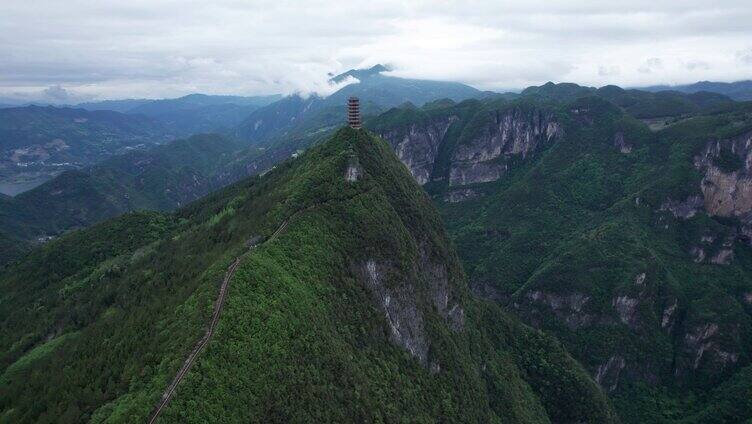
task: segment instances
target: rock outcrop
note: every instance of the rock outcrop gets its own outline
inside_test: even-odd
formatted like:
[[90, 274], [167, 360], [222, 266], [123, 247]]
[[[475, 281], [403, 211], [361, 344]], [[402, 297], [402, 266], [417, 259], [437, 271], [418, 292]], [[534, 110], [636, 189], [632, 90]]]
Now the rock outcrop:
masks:
[[734, 258], [733, 246], [736, 239], [752, 242], [752, 130], [731, 139], [710, 141], [694, 159], [694, 167], [703, 174], [700, 186], [701, 195], [690, 196], [682, 201], [667, 199], [660, 207], [659, 211], [668, 211], [676, 218], [689, 219], [695, 216], [698, 212], [703, 211], [712, 216], [738, 218], [741, 224], [732, 230], [721, 246], [713, 246], [715, 236], [703, 236], [699, 246], [693, 246], [688, 250], [694, 261], [699, 263], [706, 261], [713, 264], [724, 265], [730, 264]]
[[427, 362], [429, 343], [423, 324], [423, 316], [416, 303], [415, 288], [409, 283], [402, 284], [392, 287], [387, 285], [386, 280], [391, 266], [384, 263], [378, 263], [372, 259], [361, 266], [359, 270], [363, 281], [377, 304], [383, 312], [389, 328], [389, 332], [391, 341], [406, 350], [423, 364]]
[[405, 127], [398, 127], [383, 131], [379, 135], [389, 142], [398, 157], [407, 167], [417, 182], [422, 185], [426, 183], [432, 179], [434, 165], [439, 151], [440, 145], [451, 125], [460, 119], [456, 116], [452, 115], [445, 117], [439, 117], [412, 124]]
[[345, 171], [345, 180], [348, 182], [355, 182], [359, 179], [363, 172], [357, 160], [355, 159], [350, 159], [347, 167]]
[[720, 374], [727, 368], [735, 365], [739, 359], [740, 353], [731, 345], [722, 342], [723, 338], [738, 337], [738, 328], [721, 328], [717, 323], [709, 322], [692, 326], [684, 335], [682, 342], [683, 361], [677, 362], [676, 375], [688, 375], [704, 370], [711, 370], [715, 374]]
[[613, 299], [612, 304], [618, 315], [621, 322], [633, 329], [638, 325], [638, 314], [637, 307], [640, 301], [636, 298], [630, 297], [626, 295], [622, 295]]
[[597, 383], [607, 392], [613, 392], [618, 387], [619, 377], [626, 364], [625, 359], [620, 356], [612, 356], [604, 363], [598, 366], [594, 377]]
[[673, 327], [676, 320], [676, 314], [678, 307], [678, 300], [674, 299], [672, 303], [663, 310], [661, 316], [661, 328], [665, 330], [669, 333], [673, 330]]
[[[402, 274], [391, 264], [370, 259], [364, 263], [354, 266], [354, 271], [371, 294], [375, 303], [383, 313], [388, 326], [390, 341], [403, 348], [425, 366], [429, 366], [429, 350], [431, 341], [424, 326], [425, 303], [430, 303], [453, 331], [458, 332], [464, 328], [465, 318], [464, 309], [456, 299], [450, 287], [449, 273], [445, 264], [432, 261], [424, 250], [421, 250], [412, 277], [408, 278]], [[431, 359], [430, 365], [431, 371], [440, 369], [439, 363]], [[421, 292], [427, 294], [426, 302], [422, 302]]]
[[[704, 197], [705, 210], [711, 215], [722, 216], [748, 217], [752, 211], [752, 132], [748, 132], [729, 140], [712, 140], [699, 155], [695, 157], [695, 167], [705, 173], [700, 186]], [[737, 162], [737, 169], [731, 164], [723, 163], [728, 161]]]
[[551, 312], [571, 330], [575, 330], [584, 326], [588, 325], [593, 321], [593, 317], [583, 310], [591, 297], [580, 293], [574, 293], [567, 295], [562, 295], [540, 290], [534, 290], [526, 293], [522, 303], [514, 304], [517, 309], [521, 308], [523, 303], [528, 304], [523, 307], [531, 316], [532, 323], [538, 327], [541, 327], [535, 321], [535, 315], [541, 316]]
[[[701, 153], [695, 157], [694, 166], [704, 174], [701, 183], [704, 209], [710, 216], [733, 217], [738, 218], [742, 224], [737, 231], [749, 242], [752, 238], [752, 130], [728, 140], [714, 140], [708, 143]], [[733, 258], [733, 251], [726, 245], [723, 250], [714, 255], [711, 262], [723, 264], [727, 263]]]
[[553, 114], [539, 109], [527, 110], [517, 107], [506, 110], [492, 112], [486, 122], [475, 135], [461, 141], [452, 154], [449, 182], [452, 186], [495, 181], [508, 170], [507, 159], [513, 156], [520, 156], [524, 159], [543, 145], [563, 136], [563, 128], [555, 119]]
[[695, 216], [703, 207], [703, 197], [698, 195], [692, 196], [683, 201], [667, 200], [661, 205], [660, 210], [663, 211], [668, 211], [675, 217], [685, 219]]
[[621, 153], [626, 154], [631, 153], [633, 146], [625, 140], [624, 132], [617, 132], [614, 136], [614, 145]]
[[[514, 157], [526, 158], [544, 145], [562, 137], [564, 131], [562, 126], [556, 119], [553, 113], [537, 108], [525, 108], [518, 106], [500, 110], [478, 112], [486, 115], [472, 123], [479, 126], [472, 131], [463, 131], [456, 144], [447, 142], [446, 136], [450, 128], [461, 119], [455, 115], [446, 115], [423, 119], [416, 123], [380, 130], [379, 135], [390, 143], [399, 158], [408, 168], [419, 184], [424, 184], [430, 181], [448, 177], [450, 186], [458, 186], [495, 181], [505, 174], [509, 168], [509, 160]], [[442, 149], [447, 150], [446, 154], [449, 159], [445, 169], [437, 170], [436, 163]], [[461, 201], [472, 196], [463, 196], [463, 192], [457, 192], [448, 196], [447, 201]]]

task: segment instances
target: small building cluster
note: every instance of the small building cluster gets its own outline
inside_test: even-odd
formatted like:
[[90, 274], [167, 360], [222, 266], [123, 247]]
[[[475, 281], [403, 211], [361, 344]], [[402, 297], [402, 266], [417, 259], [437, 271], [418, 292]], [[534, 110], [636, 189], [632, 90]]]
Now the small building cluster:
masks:
[[348, 124], [351, 128], [356, 129], [361, 129], [361, 120], [359, 103], [359, 99], [356, 97], [348, 97], [347, 116]]

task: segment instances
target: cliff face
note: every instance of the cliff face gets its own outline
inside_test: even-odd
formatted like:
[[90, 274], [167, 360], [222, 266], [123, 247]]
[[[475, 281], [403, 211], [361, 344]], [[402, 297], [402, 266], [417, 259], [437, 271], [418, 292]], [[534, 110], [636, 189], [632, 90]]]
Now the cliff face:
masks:
[[689, 249], [696, 263], [706, 262], [719, 265], [728, 265], [734, 261], [733, 247], [736, 240], [743, 240], [749, 245], [752, 241], [752, 130], [728, 139], [713, 139], [707, 142], [698, 154], [693, 157], [694, 168], [701, 174], [699, 189], [700, 194], [693, 194], [682, 200], [666, 199], [660, 207], [660, 211], [668, 211], [676, 218], [683, 221], [691, 219], [701, 212], [711, 217], [736, 218], [739, 225], [734, 225], [725, 233], [706, 232]]
[[439, 152], [439, 148], [450, 126], [460, 119], [455, 115], [439, 117], [419, 123], [412, 123], [406, 126], [387, 129], [380, 134], [383, 138], [389, 142], [399, 159], [406, 165], [417, 182], [422, 185], [431, 180], [436, 159]]
[[748, 223], [752, 220], [752, 169], [752, 130], [729, 140], [714, 140], [709, 142], [700, 154], [695, 157], [694, 166], [704, 174], [700, 187], [704, 198], [704, 208], [710, 216], [737, 217]]
[[[479, 110], [473, 117], [462, 119], [456, 112], [422, 119], [417, 122], [377, 129], [377, 133], [390, 143], [399, 158], [408, 168], [418, 183], [422, 185], [434, 180], [441, 180], [447, 177], [451, 187], [495, 181], [505, 174], [509, 168], [511, 159], [517, 157], [525, 159], [546, 144], [554, 142], [563, 136], [563, 128], [552, 112], [543, 109], [517, 106], [491, 110]], [[457, 202], [473, 196], [465, 190], [449, 195], [448, 201]], [[447, 163], [436, 164], [442, 154], [449, 158]], [[448, 136], [453, 125], [457, 128]]]
[[454, 186], [495, 181], [507, 171], [509, 157], [518, 156], [524, 159], [542, 145], [553, 141], [563, 135], [563, 129], [551, 113], [540, 109], [526, 110], [519, 108], [513, 108], [509, 110], [490, 112], [480, 130], [473, 136], [461, 141], [453, 153], [449, 178], [450, 186]]

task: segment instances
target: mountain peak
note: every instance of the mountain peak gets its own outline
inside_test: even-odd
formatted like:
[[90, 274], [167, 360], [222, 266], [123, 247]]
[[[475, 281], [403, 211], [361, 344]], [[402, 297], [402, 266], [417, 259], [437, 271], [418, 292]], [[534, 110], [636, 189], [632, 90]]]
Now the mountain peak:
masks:
[[[12, 422], [41, 421], [47, 416], [70, 416], [68, 422], [117, 420], [121, 415], [145, 420], [153, 408], [164, 422], [210, 422], [217, 410], [229, 411], [228, 422], [312, 421], [340, 422], [356, 416], [366, 422], [383, 420], [381, 405], [395, 405], [389, 416], [397, 421], [419, 417], [420, 421], [540, 423], [559, 418], [567, 422], [616, 422], [611, 406], [586, 373], [554, 340], [519, 323], [498, 308], [471, 297], [461, 265], [434, 206], [385, 141], [364, 130], [344, 127], [320, 144], [260, 177], [246, 179], [169, 215], [150, 213], [131, 214], [55, 240], [0, 275], [7, 301], [0, 304], [3, 373], [2, 405], [14, 405], [2, 416]], [[72, 375], [85, 382], [64, 390], [44, 390], [50, 383], [63, 385]], [[130, 382], [118, 385], [98, 376], [103, 369]], [[117, 355], [103, 355], [111, 345], [123, 346]], [[571, 408], [559, 399], [577, 399], [578, 408]], [[285, 399], [285, 403], [268, 408], [269, 399]], [[167, 404], [164, 393], [175, 393]]]
[[382, 64], [377, 64], [370, 68], [364, 69], [351, 69], [341, 74], [335, 76], [330, 79], [330, 82], [335, 83], [340, 83], [347, 79], [347, 77], [353, 77], [359, 80], [379, 75], [380, 73], [389, 71], [392, 69]]

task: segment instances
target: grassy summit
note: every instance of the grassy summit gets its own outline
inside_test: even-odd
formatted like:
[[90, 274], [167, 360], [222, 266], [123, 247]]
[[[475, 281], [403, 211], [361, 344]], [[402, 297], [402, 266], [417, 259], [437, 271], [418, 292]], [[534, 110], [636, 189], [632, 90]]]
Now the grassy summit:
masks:
[[[363, 131], [342, 129], [324, 144], [258, 178], [247, 179], [172, 214], [130, 214], [50, 242], [1, 275], [0, 331], [0, 420], [12, 422], [143, 422], [203, 331], [227, 265], [243, 255], [215, 334], [160, 419], [164, 422], [205, 422], [221, 418], [227, 422], [361, 422], [365, 421], [460, 422], [610, 422], [615, 420], [607, 399], [577, 363], [552, 339], [519, 323], [493, 305], [472, 299], [461, 268], [434, 206], [384, 142]], [[268, 237], [280, 227], [279, 235], [248, 252], [247, 241], [255, 236]]]

